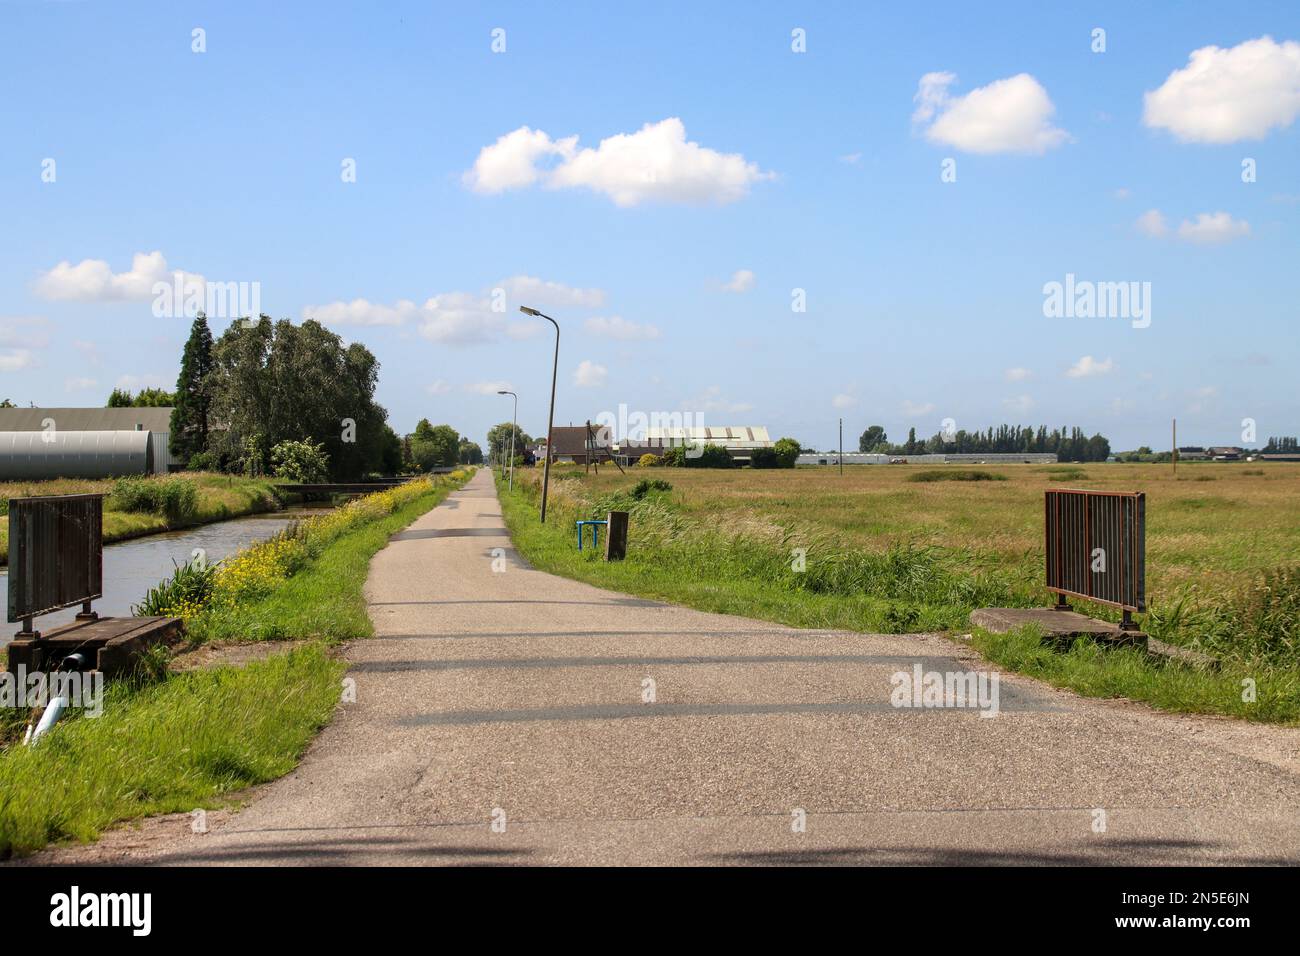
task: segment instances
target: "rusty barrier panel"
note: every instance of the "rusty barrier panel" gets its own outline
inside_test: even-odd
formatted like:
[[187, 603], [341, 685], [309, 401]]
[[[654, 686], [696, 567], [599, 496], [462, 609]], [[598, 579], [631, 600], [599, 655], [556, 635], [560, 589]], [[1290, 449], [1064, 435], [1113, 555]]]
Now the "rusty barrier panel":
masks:
[[103, 583], [102, 546], [102, 494], [80, 494], [9, 499], [8, 622], [24, 621], [28, 631], [32, 617], [102, 597]]
[[1071, 595], [1111, 605], [1129, 612], [1145, 612], [1145, 502], [1143, 493], [1098, 492], [1081, 490], [1059, 489], [1045, 492], [1045, 540], [1047, 589], [1061, 595]]

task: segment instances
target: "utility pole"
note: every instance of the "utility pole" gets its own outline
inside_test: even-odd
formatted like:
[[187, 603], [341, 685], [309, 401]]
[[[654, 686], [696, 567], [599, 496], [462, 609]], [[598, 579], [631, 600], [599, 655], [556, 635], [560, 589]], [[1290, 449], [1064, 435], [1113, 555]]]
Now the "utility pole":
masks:
[[842, 417], [839, 420], [839, 472], [842, 477], [843, 474], [843, 422]]
[[1178, 456], [1176, 429], [1176, 417], [1172, 421], [1172, 450], [1173, 476], [1176, 480], [1176, 475]]

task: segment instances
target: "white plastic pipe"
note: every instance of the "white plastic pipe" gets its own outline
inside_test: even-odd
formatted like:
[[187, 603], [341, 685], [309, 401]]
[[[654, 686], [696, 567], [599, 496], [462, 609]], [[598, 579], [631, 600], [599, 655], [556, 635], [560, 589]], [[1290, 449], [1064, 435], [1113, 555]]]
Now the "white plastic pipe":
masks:
[[46, 708], [41, 718], [27, 743], [32, 745], [44, 734], [51, 729], [66, 711], [69, 705], [69, 699], [65, 696], [61, 696], [52, 700]]

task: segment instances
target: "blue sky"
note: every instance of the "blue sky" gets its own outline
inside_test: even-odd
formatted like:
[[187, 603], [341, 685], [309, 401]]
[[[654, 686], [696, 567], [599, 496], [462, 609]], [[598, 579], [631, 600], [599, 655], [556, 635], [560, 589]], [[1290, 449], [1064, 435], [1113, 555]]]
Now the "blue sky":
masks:
[[[1259, 436], [1300, 433], [1296, 321], [1300, 314], [1300, 9], [1294, 4], [931, 4], [924, 7], [774, 3], [658, 6], [638, 12], [610, 4], [152, 4], [0, 3], [0, 397], [43, 405], [101, 405], [113, 385], [174, 384], [188, 318], [155, 316], [149, 286], [161, 263], [215, 282], [259, 283], [262, 310], [277, 318], [325, 317], [345, 339], [364, 342], [382, 362], [378, 397], [402, 433], [426, 416], [480, 440], [510, 409], [493, 385], [517, 389], [524, 430], [543, 432], [550, 381], [550, 325], [518, 314], [519, 303], [540, 307], [562, 322], [557, 424], [618, 410], [691, 413], [714, 425], [755, 424], [828, 448], [843, 416], [847, 445], [870, 423], [883, 423], [892, 439], [936, 433], [945, 417], [970, 430], [1000, 423], [1079, 425], [1122, 448], [1164, 443], [1176, 415], [1181, 443], [1241, 443], [1241, 420], [1255, 419]], [[1150, 282], [1150, 320], [1045, 317], [1043, 285], [1070, 275], [1096, 282]], [[532, 146], [498, 141], [527, 126]], [[955, 159], [956, 182], [940, 181], [943, 160]], [[1241, 181], [1244, 158], [1255, 160], [1256, 182]], [[805, 30], [806, 52], [792, 51], [792, 30]], [[1092, 52], [1095, 27], [1105, 29], [1105, 52]], [[192, 52], [194, 28], [203, 29], [206, 52]], [[804, 289], [806, 312], [792, 311], [794, 289]], [[1193, 77], [1188, 57], [1211, 46]]]

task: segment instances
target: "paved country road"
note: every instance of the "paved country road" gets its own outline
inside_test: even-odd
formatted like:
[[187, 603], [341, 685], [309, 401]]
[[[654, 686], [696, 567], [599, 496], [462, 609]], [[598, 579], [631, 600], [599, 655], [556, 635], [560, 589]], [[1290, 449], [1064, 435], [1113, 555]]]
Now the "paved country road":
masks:
[[1002, 674], [997, 717], [969, 709], [901, 709], [890, 706], [891, 675], [914, 668], [942, 672], [990, 669], [960, 643], [942, 638], [805, 631], [624, 596], [532, 570], [512, 552], [488, 470], [481, 470], [467, 486], [398, 535], [373, 561], [366, 592], [378, 636], [347, 647], [357, 701], [343, 705], [294, 773], [262, 789], [242, 812], [213, 814], [208, 834], [194, 835], [184, 814], [109, 833], [101, 845], [41, 853], [32, 860], [233, 864], [751, 864], [784, 863], [917, 864], [1300, 863], [1300, 730], [1155, 713], [1133, 704], [1083, 699], [1013, 675]]

